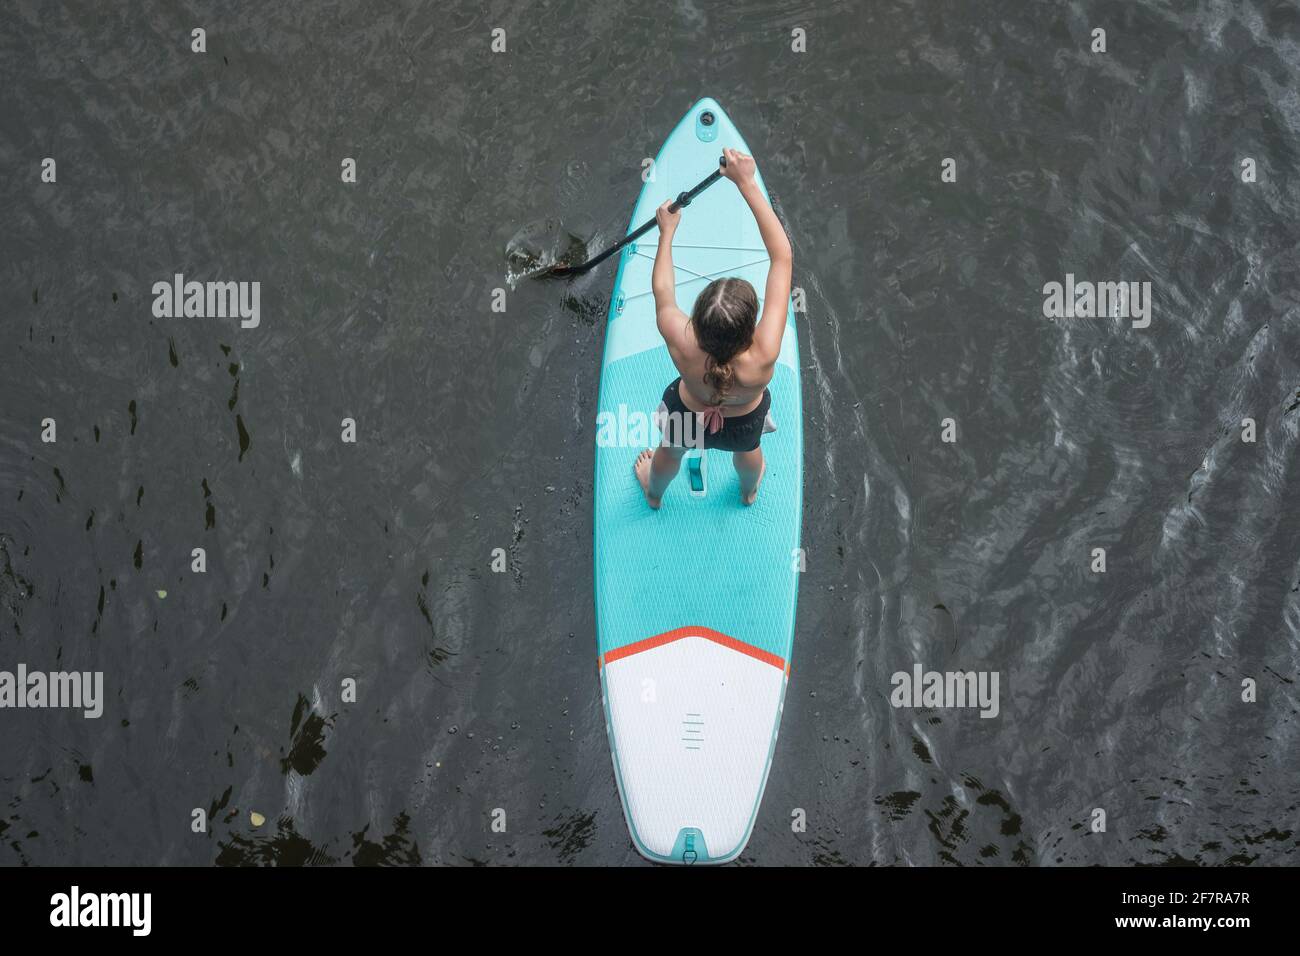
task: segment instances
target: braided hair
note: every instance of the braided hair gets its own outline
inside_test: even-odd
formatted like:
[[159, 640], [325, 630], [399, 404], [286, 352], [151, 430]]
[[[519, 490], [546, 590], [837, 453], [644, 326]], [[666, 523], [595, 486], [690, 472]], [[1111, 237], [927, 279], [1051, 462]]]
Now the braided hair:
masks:
[[719, 404], [735, 382], [735, 374], [730, 364], [733, 358], [751, 345], [757, 321], [758, 301], [754, 287], [742, 278], [722, 278], [713, 281], [700, 293], [693, 306], [690, 319], [697, 342], [706, 354], [706, 369], [703, 382], [714, 390], [713, 404]]

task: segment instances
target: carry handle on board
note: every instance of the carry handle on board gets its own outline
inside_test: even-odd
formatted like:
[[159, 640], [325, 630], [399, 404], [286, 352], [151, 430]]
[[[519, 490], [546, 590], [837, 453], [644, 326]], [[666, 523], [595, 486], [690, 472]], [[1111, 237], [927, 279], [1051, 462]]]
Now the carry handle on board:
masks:
[[[640, 227], [617, 243], [587, 262], [574, 266], [558, 266], [551, 270], [551, 276], [571, 276], [585, 273], [643, 235], [656, 225], [657, 219], [653, 217]], [[719, 168], [689, 191], [681, 192], [670, 207], [670, 211], [675, 212], [688, 205], [701, 193], [722, 177], [722, 170], [727, 164], [725, 154], [719, 160]]]
[[702, 448], [687, 456], [686, 461], [689, 493], [694, 497], [707, 497], [707, 452]]

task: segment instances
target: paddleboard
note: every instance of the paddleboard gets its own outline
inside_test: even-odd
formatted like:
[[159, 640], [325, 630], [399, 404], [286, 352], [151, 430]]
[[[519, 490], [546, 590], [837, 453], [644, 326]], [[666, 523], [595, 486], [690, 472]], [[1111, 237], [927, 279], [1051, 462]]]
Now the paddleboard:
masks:
[[[637, 851], [650, 860], [668, 863], [725, 863], [739, 856], [752, 832], [775, 751], [789, 673], [797, 597], [802, 496], [802, 417], [798, 350], [793, 309], [787, 305], [782, 349], [769, 387], [777, 430], [762, 437], [767, 470], [755, 505], [743, 506], [730, 452], [690, 453], [657, 512], [647, 506], [632, 467], [640, 450], [658, 445], [659, 433], [652, 420], [665, 388], [678, 375], [657, 326], [650, 277], [659, 236], [657, 227], [621, 252], [608, 314], [598, 404], [594, 505], [594, 571], [599, 674], [615, 775], [627, 825]], [[742, 276], [763, 296], [769, 261], [754, 217], [733, 183], [717, 182], [684, 210], [674, 241], [677, 304], [689, 314], [698, 293], [715, 277]], [[654, 216], [657, 205], [692, 187], [716, 168], [724, 146], [752, 152], [720, 104], [706, 97], [694, 105], [664, 142], [633, 213], [629, 231]]]

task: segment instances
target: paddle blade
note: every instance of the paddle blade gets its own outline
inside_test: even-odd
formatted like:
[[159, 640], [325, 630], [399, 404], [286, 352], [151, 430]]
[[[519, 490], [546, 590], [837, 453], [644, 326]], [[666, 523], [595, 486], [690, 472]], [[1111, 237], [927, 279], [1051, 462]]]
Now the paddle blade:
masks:
[[506, 245], [507, 281], [512, 290], [520, 280], [561, 275], [575, 264], [582, 263], [587, 257], [587, 243], [557, 219], [544, 219], [527, 224], [514, 235]]

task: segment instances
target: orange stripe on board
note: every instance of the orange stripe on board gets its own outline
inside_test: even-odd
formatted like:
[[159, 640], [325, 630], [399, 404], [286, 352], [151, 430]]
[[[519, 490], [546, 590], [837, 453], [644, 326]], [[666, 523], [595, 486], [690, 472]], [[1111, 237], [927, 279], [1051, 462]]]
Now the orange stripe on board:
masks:
[[603, 658], [605, 664], [662, 646], [684, 638], [694, 636], [703, 638], [768, 664], [788, 673], [788, 669], [783, 659], [776, 655], [709, 628], [694, 626], [677, 628], [661, 634], [606, 652]]

